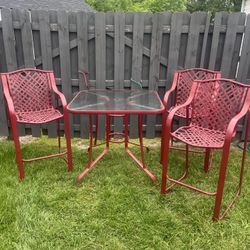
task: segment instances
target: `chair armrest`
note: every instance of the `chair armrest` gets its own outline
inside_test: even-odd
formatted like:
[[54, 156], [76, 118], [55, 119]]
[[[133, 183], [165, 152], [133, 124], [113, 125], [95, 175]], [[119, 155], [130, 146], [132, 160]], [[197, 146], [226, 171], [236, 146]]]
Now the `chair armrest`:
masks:
[[176, 112], [181, 109], [189, 106], [193, 100], [197, 87], [199, 83], [195, 81], [193, 84], [191, 89], [190, 94], [187, 100], [184, 104], [174, 107], [170, 113], [168, 115], [166, 121], [166, 130], [171, 132], [171, 130], [173, 119], [175, 115]]
[[6, 76], [3, 74], [1, 74], [1, 78], [3, 90], [4, 96], [7, 104], [10, 117], [11, 118], [15, 117], [14, 118], [16, 119], [16, 117], [14, 105], [12, 98], [10, 95], [10, 93], [8, 87]]
[[167, 108], [167, 104], [169, 99], [169, 97], [174, 90], [176, 89], [178, 76], [178, 72], [175, 72], [173, 82], [171, 88], [165, 93], [163, 101], [165, 107]]
[[240, 119], [244, 117], [247, 113], [248, 111], [250, 116], [250, 109], [249, 111], [250, 103], [250, 92], [248, 89], [248, 92], [246, 100], [241, 110], [237, 115], [233, 117], [229, 123], [227, 128], [226, 130], [225, 139], [225, 143], [228, 142], [230, 143], [235, 133], [234, 133], [236, 126]]
[[63, 109], [66, 109], [67, 103], [65, 96], [59, 91], [57, 87], [55, 82], [54, 73], [52, 72], [50, 72], [49, 75], [51, 83], [52, 89], [56, 95], [60, 98], [62, 105]]

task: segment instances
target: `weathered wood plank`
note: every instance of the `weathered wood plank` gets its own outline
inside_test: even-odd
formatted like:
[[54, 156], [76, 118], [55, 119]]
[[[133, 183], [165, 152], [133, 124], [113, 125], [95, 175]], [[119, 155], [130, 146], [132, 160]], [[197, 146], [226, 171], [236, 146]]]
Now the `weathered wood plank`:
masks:
[[[68, 102], [71, 99], [72, 95], [71, 81], [70, 62], [70, 57], [69, 36], [69, 26], [68, 15], [66, 11], [58, 11], [57, 13], [59, 30], [58, 31], [59, 41], [60, 61], [61, 75], [62, 87], [62, 91], [64, 94]], [[70, 118], [71, 136], [73, 136], [73, 119], [71, 115]]]
[[169, 54], [168, 61], [167, 76], [166, 87], [165, 91], [169, 89], [172, 83], [174, 71], [177, 69], [178, 65], [179, 52], [180, 46], [181, 32], [181, 28], [183, 24], [183, 20], [187, 15], [188, 17], [189, 13], [174, 13], [172, 14], [171, 23], [171, 30], [170, 37]]
[[215, 16], [213, 32], [213, 36], [212, 41], [210, 53], [209, 65], [209, 69], [214, 70], [215, 70], [217, 54], [218, 45], [220, 37], [220, 32], [221, 32], [220, 28], [222, 21], [223, 16], [225, 16], [225, 13], [223, 12], [218, 12], [220, 13], [216, 13]]
[[239, 66], [237, 76], [237, 81], [246, 82], [247, 78], [248, 71], [250, 66], [250, 14], [247, 15], [246, 29], [244, 34], [244, 38], [242, 46], [241, 54], [239, 62]]
[[[23, 50], [24, 64], [25, 68], [35, 68], [34, 59], [33, 46], [34, 48], [33, 39], [31, 25], [30, 15], [28, 11], [26, 10], [13, 10], [13, 11], [16, 15], [18, 18], [21, 25], [21, 38], [22, 40]], [[32, 136], [37, 137], [41, 135], [40, 125], [31, 125], [31, 128]]]
[[[2, 20], [3, 28], [2, 26], [3, 34], [4, 46], [5, 50], [5, 54], [7, 66], [7, 71], [12, 71], [17, 69], [17, 64], [16, 47], [15, 49], [16, 44], [14, 30], [12, 23], [13, 25], [13, 18], [12, 11], [8, 9], [2, 9], [1, 12], [2, 16]], [[18, 125], [19, 136], [20, 135], [25, 135], [25, 126], [23, 125]], [[7, 124], [7, 120], [6, 117], [5, 112], [3, 109], [1, 112], [1, 116], [4, 115], [0, 119], [5, 120], [6, 120], [6, 122], [2, 124]], [[3, 125], [1, 130], [6, 132], [6, 136], [8, 134], [6, 130], [6, 126]], [[0, 101], [3, 102], [3, 99]], [[2, 104], [1, 107], [3, 107]]]
[[[101, 89], [105, 88], [106, 70], [106, 41], [105, 20], [105, 13], [96, 13], [95, 18], [95, 45], [96, 51], [95, 55], [96, 63], [96, 88]], [[100, 138], [104, 138], [105, 134], [105, 130], [103, 125], [105, 124], [105, 117], [99, 115], [98, 117], [98, 121], [100, 126], [98, 128], [98, 137]]]
[[[78, 51], [78, 69], [81, 70], [85, 69], [84, 70], [88, 71], [88, 18], [87, 13], [83, 12], [78, 12], [77, 15], [77, 31]], [[83, 114], [80, 118], [80, 136], [84, 138], [87, 138], [89, 133], [89, 121], [88, 116], [84, 115]], [[86, 87], [83, 82], [79, 79], [79, 89], [82, 90], [86, 88]]]
[[[237, 81], [244, 82], [242, 83], [247, 83], [247, 79], [250, 65], [250, 14], [247, 15], [246, 27], [245, 32], [243, 37], [244, 39], [242, 44], [241, 55], [239, 61], [239, 65], [237, 75], [236, 77]], [[243, 129], [241, 135], [241, 140], [244, 140], [245, 138], [246, 125], [247, 119], [245, 118], [242, 124], [243, 124]]]
[[[158, 91], [158, 85], [160, 69], [160, 58], [161, 54], [162, 38], [162, 33], [163, 17], [165, 21], [166, 20], [171, 20], [171, 13], [165, 13], [164, 15], [162, 14], [157, 14], [153, 15], [152, 22], [153, 29], [152, 27], [151, 48], [150, 64], [149, 75], [149, 84], [148, 89]], [[155, 136], [155, 131], [156, 115], [148, 115], [147, 117], [147, 121], [146, 136], [149, 138], [154, 138]]]
[[[53, 70], [52, 54], [51, 35], [50, 28], [49, 30], [50, 24], [50, 15], [48, 11], [40, 10], [42, 11], [32, 11], [32, 16], [33, 18], [37, 17], [39, 22], [40, 28], [40, 40], [42, 64], [42, 68], [45, 70]], [[57, 135], [57, 127], [56, 122], [52, 122], [47, 125], [48, 135], [50, 137], [56, 137]]]
[[[139, 81], [141, 80], [142, 72], [142, 63], [143, 45], [143, 41], [144, 21], [144, 14], [142, 13], [135, 13], [133, 23], [134, 21], [133, 28], [133, 38], [132, 59], [132, 77], [135, 81]], [[138, 136], [138, 125], [137, 127], [138, 121], [137, 116], [131, 115], [130, 118], [130, 126], [129, 133], [131, 138], [139, 137]], [[136, 88], [136, 86], [132, 85], [131, 84], [131, 89]]]
[[1, 10], [2, 20], [2, 28], [4, 45], [6, 60], [7, 66], [7, 70], [10, 71], [16, 70], [17, 68], [16, 52], [15, 47], [15, 38], [14, 29], [12, 25], [13, 21], [12, 18], [12, 11], [8, 9], [3, 9]]
[[204, 68], [205, 66], [205, 60], [207, 45], [208, 37], [209, 29], [210, 25], [211, 15], [210, 13], [207, 13], [207, 15], [205, 27], [203, 39], [202, 50], [200, 65], [201, 68]]
[[[8, 71], [15, 70], [17, 67], [15, 48], [15, 41], [14, 30], [12, 24], [12, 14], [10, 10], [8, 9], [3, 9], [1, 10], [2, 20], [2, 31], [3, 37], [4, 49], [6, 60], [7, 67], [6, 67]], [[0, 124], [1, 122], [0, 130], [0, 134], [3, 135], [9, 135], [8, 126], [6, 112], [5, 106], [5, 102], [3, 94], [2, 87], [0, 89]]]
[[224, 46], [223, 53], [222, 61], [221, 66], [222, 76], [225, 77], [229, 77], [230, 73], [232, 60], [236, 37], [237, 27], [239, 22], [240, 16], [243, 14], [241, 13], [231, 13], [228, 18], [227, 29]]
[[191, 15], [190, 28], [190, 30], [188, 36], [187, 50], [185, 60], [185, 68], [191, 68], [196, 66], [197, 55], [198, 51], [199, 38], [200, 32], [200, 27], [203, 23], [205, 18], [206, 18], [207, 13], [201, 12], [196, 12]]
[[[125, 14], [123, 13], [115, 13], [114, 16], [114, 54], [115, 52], [114, 59], [114, 88], [121, 89], [125, 88], [124, 87], [124, 64], [125, 44]], [[122, 124], [123, 124], [122, 120], [123, 119], [119, 118], [114, 120], [114, 131], [117, 132], [121, 132], [123, 128]]]

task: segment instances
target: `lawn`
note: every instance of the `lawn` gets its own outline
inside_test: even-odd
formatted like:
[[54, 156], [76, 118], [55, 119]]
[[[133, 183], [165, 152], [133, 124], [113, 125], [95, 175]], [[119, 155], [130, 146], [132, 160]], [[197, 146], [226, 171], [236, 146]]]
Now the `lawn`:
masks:
[[[86, 177], [78, 187], [76, 183], [76, 177], [85, 165], [87, 161], [87, 141], [74, 139], [72, 143], [74, 168], [73, 173], [68, 173], [65, 163], [60, 159], [52, 159], [33, 163], [26, 166], [26, 178], [22, 183], [18, 182], [15, 161], [15, 154], [12, 142], [4, 140], [0, 142], [0, 245], [0, 249], [250, 249], [250, 176], [245, 175], [242, 193], [224, 221], [213, 223], [212, 218], [214, 199], [180, 187], [175, 187], [171, 193], [164, 196], [160, 196], [160, 186], [161, 166], [159, 162], [159, 140], [145, 140], [145, 144], [149, 145], [152, 149], [146, 155], [146, 161], [149, 167], [157, 176], [159, 181], [154, 185], [147, 177], [124, 152], [121, 145], [111, 145], [112, 149], [102, 160]], [[206, 175], [202, 167], [203, 159], [201, 155], [191, 155], [188, 182], [212, 191], [216, 186], [216, 179], [220, 157], [217, 152], [212, 170]], [[239, 173], [241, 150], [234, 148], [232, 152], [225, 192], [224, 205], [234, 194]], [[25, 156], [34, 156], [55, 150], [56, 140], [44, 138], [36, 140], [23, 146]], [[184, 153], [172, 152], [170, 159], [171, 170], [173, 177], [179, 173], [185, 161]], [[249, 167], [249, 153], [247, 157], [246, 167]], [[137, 148], [131, 148], [137, 152]], [[95, 149], [96, 153], [101, 149]]]

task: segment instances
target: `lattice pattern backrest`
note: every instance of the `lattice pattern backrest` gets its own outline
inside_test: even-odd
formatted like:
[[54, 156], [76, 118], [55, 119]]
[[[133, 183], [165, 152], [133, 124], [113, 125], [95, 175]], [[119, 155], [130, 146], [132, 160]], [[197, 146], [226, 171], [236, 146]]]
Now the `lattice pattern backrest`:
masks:
[[31, 70], [22, 70], [24, 71], [13, 72], [8, 75], [8, 84], [11, 96], [13, 100], [14, 106], [16, 112], [24, 112], [37, 111], [47, 109], [52, 106], [52, 91], [49, 79], [48, 73], [39, 71]]
[[192, 106], [192, 117], [191, 124], [194, 125], [201, 126], [205, 128], [217, 130], [221, 131], [225, 131], [230, 121], [234, 116], [240, 112], [244, 103], [246, 97], [247, 91], [247, 87], [240, 85], [235, 82], [228, 81], [224, 80], [211, 80], [209, 81], [200, 83], [196, 91]]
[[180, 105], [186, 102], [187, 99], [190, 93], [191, 88], [194, 80], [198, 80], [215, 79], [217, 75], [217, 72], [212, 72], [201, 69], [191, 69], [185, 71], [179, 72], [178, 76], [176, 94], [176, 105]]

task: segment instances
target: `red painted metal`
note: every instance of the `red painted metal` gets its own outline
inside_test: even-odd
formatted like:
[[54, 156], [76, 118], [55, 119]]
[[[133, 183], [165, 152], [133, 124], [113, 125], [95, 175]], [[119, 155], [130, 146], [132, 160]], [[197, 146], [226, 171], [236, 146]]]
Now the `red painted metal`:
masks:
[[[89, 89], [89, 72], [83, 69], [80, 69], [78, 72], [81, 79], [82, 79], [83, 85], [85, 89]], [[98, 116], [95, 116], [95, 138], [94, 143], [95, 147], [97, 145], [98, 129]], [[89, 118], [90, 120], [90, 117]]]
[[[27, 68], [11, 72], [0, 74], [4, 94], [9, 112], [9, 116], [16, 153], [16, 160], [18, 167], [19, 178], [22, 180], [24, 177], [24, 162], [32, 162], [30, 161], [45, 159], [57, 156], [63, 158], [67, 155], [68, 170], [72, 172], [72, 156], [69, 129], [69, 115], [66, 106], [67, 104], [64, 95], [57, 90], [53, 72], [35, 69], [31, 69]], [[58, 140], [59, 149], [59, 153], [52, 155], [23, 160], [17, 127], [17, 123], [41, 124], [61, 119], [62, 117], [64, 119], [65, 133], [67, 147], [67, 151], [63, 152], [60, 152], [60, 138]], [[63, 110], [63, 114], [59, 111], [58, 107], [54, 107], [52, 99], [53, 91], [56, 95], [56, 100], [61, 102]], [[58, 135], [60, 137], [59, 128], [58, 126]]]
[[[163, 146], [162, 150], [163, 154], [162, 165], [162, 174], [161, 193], [163, 194], [170, 191], [174, 185], [178, 184], [185, 187], [210, 196], [215, 196], [215, 201], [213, 218], [215, 221], [224, 218], [229, 209], [234, 203], [240, 193], [243, 179], [248, 133], [250, 118], [249, 112], [250, 102], [250, 91], [249, 86], [238, 82], [226, 79], [211, 79], [202, 81], [194, 81], [190, 94], [187, 100], [184, 104], [177, 106], [170, 112], [166, 121], [165, 128], [163, 132]], [[222, 149], [222, 156], [217, 188], [216, 192], [208, 192], [182, 182], [187, 173], [188, 157], [186, 160], [186, 170], [183, 176], [179, 179], [175, 180], [168, 175], [168, 164], [171, 136], [183, 142], [187, 145], [204, 148], [206, 149], [205, 162], [208, 167], [208, 155], [211, 149]], [[235, 196], [224, 212], [220, 216], [221, 205], [227, 168], [231, 142], [236, 133], [235, 132], [238, 121], [248, 113], [246, 130], [239, 185]], [[190, 110], [190, 106], [192, 111], [189, 124], [181, 127], [172, 132], [171, 130], [174, 117], [178, 110], [186, 108]], [[167, 187], [167, 181], [174, 184]]]
[[[124, 120], [124, 140], [119, 142], [124, 143], [125, 149], [126, 152], [149, 177], [155, 183], [156, 178], [148, 169], [145, 163], [144, 156], [144, 148], [146, 148], [143, 144], [143, 133], [142, 129], [143, 121], [143, 115], [148, 114], [158, 114], [163, 113], [165, 109], [156, 91], [151, 91], [151, 94], [154, 94], [158, 103], [159, 103], [159, 108], [151, 109], [143, 109], [145, 110], [136, 109], [132, 110], [128, 109], [114, 109], [106, 110], [103, 104], [103, 109], [95, 109], [94, 105], [92, 110], [83, 109], [71, 108], [71, 104], [74, 103], [78, 96], [75, 96], [74, 98], [68, 106], [69, 112], [76, 114], [85, 114], [89, 115], [90, 119], [90, 139], [88, 152], [89, 160], [87, 167], [81, 172], [77, 179], [78, 184], [81, 180], [109, 150], [110, 143], [115, 142], [111, 138], [112, 133], [110, 133], [110, 123], [111, 115], [122, 115]], [[97, 115], [102, 114], [106, 114], [106, 138], [105, 147], [101, 153], [96, 159], [92, 160], [92, 155], [93, 147], [99, 146], [104, 144], [93, 145], [93, 129], [92, 116], [93, 114]], [[131, 114], [138, 114], [138, 126], [139, 140], [139, 144], [133, 143], [129, 141], [129, 132], [128, 128], [129, 116]], [[136, 157], [129, 148], [129, 143], [140, 147], [140, 151], [141, 161]], [[126, 90], [101, 90], [102, 92], [108, 91], [115, 92], [131, 92]], [[99, 90], [96, 90], [92, 92], [98, 92]], [[132, 102], [129, 99], [128, 103]]]
[[[191, 68], [189, 69], [181, 70], [175, 72], [172, 86], [165, 94], [164, 99], [164, 103], [167, 112], [163, 118], [162, 128], [164, 129], [165, 124], [164, 121], [168, 113], [172, 111], [175, 107], [181, 105], [186, 102], [188, 97], [194, 80], [216, 79], [221, 77], [221, 72], [213, 71], [201, 68]], [[189, 116], [187, 116], [185, 107], [177, 111], [176, 116], [177, 117], [185, 119], [191, 117], [191, 113], [192, 111], [190, 106]], [[186, 150], [185, 149], [173, 146], [173, 139], [171, 139], [171, 149], [182, 151]], [[191, 150], [188, 152], [197, 153], [204, 153], [204, 151]], [[209, 167], [207, 165], [205, 171], [208, 171]], [[162, 159], [162, 151], [161, 153], [161, 161]], [[209, 161], [211, 166], [212, 161]]]

